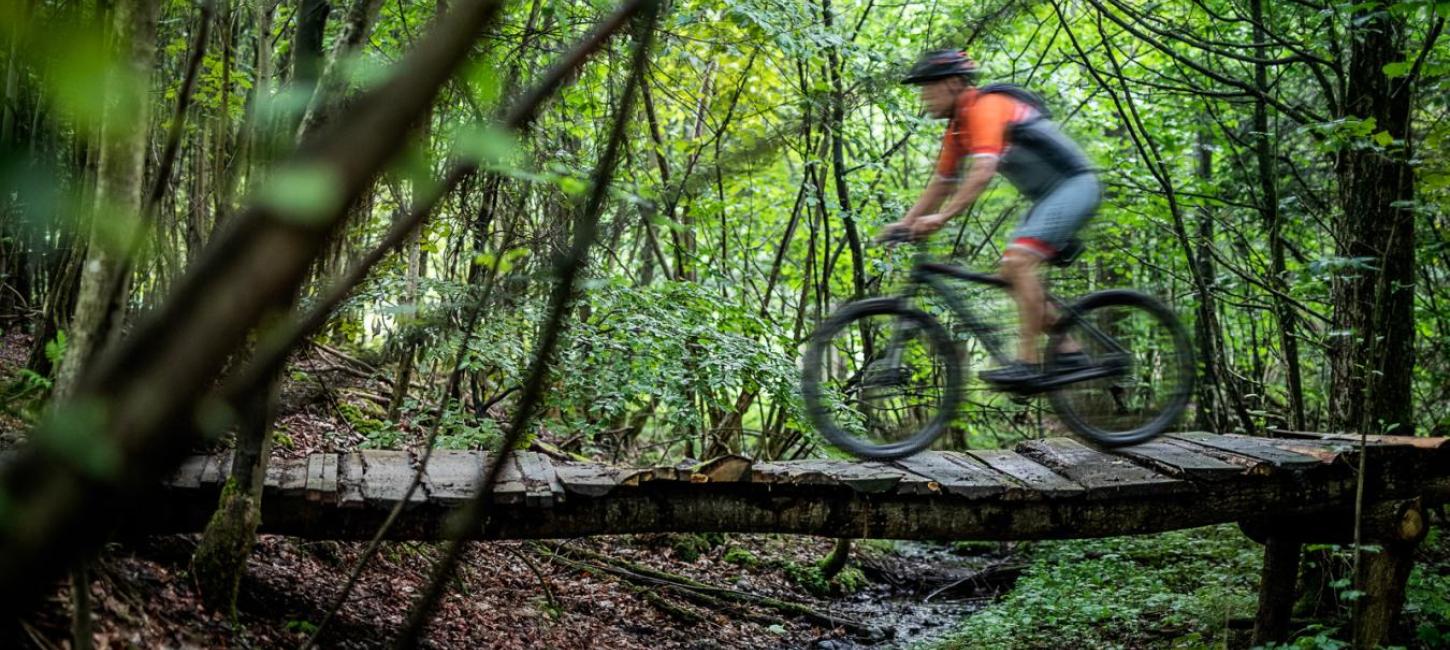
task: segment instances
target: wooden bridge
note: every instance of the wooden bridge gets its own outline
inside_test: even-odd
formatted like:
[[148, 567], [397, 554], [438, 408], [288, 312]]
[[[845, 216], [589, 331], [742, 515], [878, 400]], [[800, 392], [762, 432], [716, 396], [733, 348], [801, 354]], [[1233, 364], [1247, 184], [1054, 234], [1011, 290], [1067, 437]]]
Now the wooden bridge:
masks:
[[[1010, 450], [925, 453], [893, 463], [817, 460], [766, 463], [733, 456], [698, 464], [636, 469], [561, 462], [533, 452], [514, 453], [508, 461], [485, 527], [472, 533], [479, 539], [540, 538], [669, 531], [766, 532], [842, 537], [957, 540], [1011, 540], [1094, 537], [1147, 533], [1233, 522], [1266, 548], [1256, 642], [1285, 638], [1302, 544], [1353, 542], [1356, 490], [1363, 489], [1359, 539], [1380, 548], [1361, 562], [1367, 595], [1358, 602], [1356, 636], [1362, 646], [1383, 640], [1401, 605], [1414, 547], [1427, 531], [1426, 509], [1450, 500], [1450, 449], [1445, 439], [1369, 436], [1361, 454], [1358, 436], [1280, 432], [1275, 438], [1197, 433], [1170, 434], [1147, 444], [1110, 451], [1097, 450], [1063, 437], [1025, 442]], [[368, 451], [273, 461], [266, 478], [262, 532], [322, 539], [368, 539], [405, 493], [418, 461], [407, 452]], [[422, 490], [416, 491], [388, 536], [395, 539], [440, 539], [447, 515], [476, 491], [486, 458], [484, 453], [437, 451], [424, 469]], [[129, 522], [136, 532], [196, 532], [203, 528], [228, 473], [228, 455], [192, 457], [163, 488], [164, 495]]]

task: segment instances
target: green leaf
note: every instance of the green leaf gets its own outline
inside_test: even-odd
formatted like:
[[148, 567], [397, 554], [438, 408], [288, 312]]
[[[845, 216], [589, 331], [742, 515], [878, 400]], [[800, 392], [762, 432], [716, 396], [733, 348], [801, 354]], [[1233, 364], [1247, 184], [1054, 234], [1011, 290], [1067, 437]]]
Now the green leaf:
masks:
[[1386, 131], [1383, 130], [1376, 133], [1372, 136], [1374, 141], [1379, 145], [1383, 147], [1387, 147], [1394, 143], [1394, 137]]
[[490, 167], [506, 163], [517, 148], [517, 143], [513, 134], [491, 125], [480, 125], [472, 124], [459, 129], [454, 138], [456, 154], [481, 166]]
[[105, 403], [97, 399], [77, 399], [63, 405], [54, 411], [33, 437], [35, 444], [52, 454], [66, 458], [69, 462], [82, 469], [90, 477], [102, 480], [109, 480], [116, 477], [121, 467], [121, 453], [115, 442], [106, 435], [107, 411]]
[[53, 365], [60, 364], [64, 356], [68, 340], [64, 330], [57, 330], [55, 339], [46, 343], [44, 352], [47, 359]]
[[1411, 63], [1407, 61], [1391, 62], [1383, 66], [1382, 70], [1387, 77], [1392, 79], [1404, 76], [1409, 73], [1411, 67]]
[[341, 189], [342, 181], [335, 170], [322, 164], [312, 163], [283, 169], [266, 180], [259, 192], [259, 203], [273, 211], [280, 220], [304, 225], [322, 225], [342, 201]]

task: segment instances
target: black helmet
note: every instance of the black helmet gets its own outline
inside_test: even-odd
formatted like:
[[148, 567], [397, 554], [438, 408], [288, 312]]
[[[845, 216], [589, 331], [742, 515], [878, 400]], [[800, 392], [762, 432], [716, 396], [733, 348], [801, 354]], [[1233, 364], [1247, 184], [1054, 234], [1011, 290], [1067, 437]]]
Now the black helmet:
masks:
[[969, 81], [973, 79], [978, 70], [977, 64], [961, 50], [936, 50], [924, 53], [902, 81], [903, 84], [920, 84], [956, 76], [966, 77]]

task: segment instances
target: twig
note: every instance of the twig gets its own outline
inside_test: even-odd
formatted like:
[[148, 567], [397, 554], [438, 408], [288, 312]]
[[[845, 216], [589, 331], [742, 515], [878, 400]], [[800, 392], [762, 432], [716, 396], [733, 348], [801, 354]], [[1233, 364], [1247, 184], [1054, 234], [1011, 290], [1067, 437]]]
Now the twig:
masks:
[[598, 222], [632, 113], [633, 101], [647, 63], [649, 46], [659, 11], [657, 0], [644, 0], [638, 3], [638, 31], [631, 69], [606, 147], [594, 176], [591, 192], [584, 208], [575, 219], [574, 238], [569, 252], [559, 259], [555, 268], [557, 280], [550, 299], [550, 307], [512, 424], [500, 442], [497, 453], [491, 454], [480, 488], [451, 521], [447, 531], [449, 539], [444, 557], [436, 566], [429, 584], [412, 609], [396, 643], [399, 648], [414, 648], [462, 554], [465, 536], [482, 527], [486, 514], [485, 510], [504, 465], [528, 427], [535, 408], [543, 396], [549, 365], [575, 290], [575, 282], [586, 264], [588, 251], [595, 239]]
[[538, 580], [543, 591], [550, 606], [555, 608], [559, 608], [560, 604], [554, 593], [552, 586], [536, 565], [526, 554], [522, 553], [516, 548], [512, 546], [504, 546], [503, 548], [510, 554], [524, 562]]

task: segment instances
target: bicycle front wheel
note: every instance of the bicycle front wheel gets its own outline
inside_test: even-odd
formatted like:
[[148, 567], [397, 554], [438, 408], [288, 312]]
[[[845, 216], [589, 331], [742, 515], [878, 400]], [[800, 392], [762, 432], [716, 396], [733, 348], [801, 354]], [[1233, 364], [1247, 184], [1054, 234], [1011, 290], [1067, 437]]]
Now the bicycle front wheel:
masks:
[[1168, 430], [1185, 411], [1192, 393], [1195, 372], [1193, 354], [1185, 330], [1171, 310], [1153, 297], [1132, 290], [1108, 290], [1088, 295], [1073, 305], [1054, 329], [1048, 348], [1048, 368], [1054, 367], [1065, 353], [1084, 352], [1075, 363], [1078, 369], [1067, 373], [1085, 378], [1049, 392], [1051, 406], [1067, 427], [1087, 440], [1110, 448], [1144, 442]]
[[803, 373], [803, 394], [813, 424], [834, 445], [859, 457], [882, 460], [908, 456], [928, 447], [947, 427], [961, 402], [961, 367], [955, 348], [946, 330], [930, 316], [895, 299], [871, 299], [848, 304], [824, 322], [812, 338], [805, 355]]

